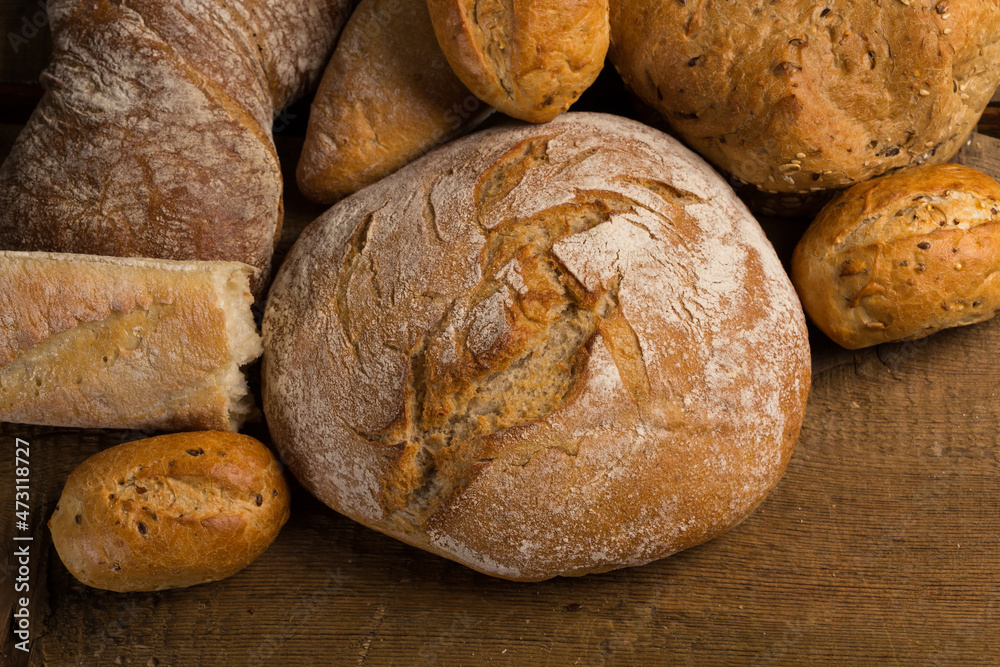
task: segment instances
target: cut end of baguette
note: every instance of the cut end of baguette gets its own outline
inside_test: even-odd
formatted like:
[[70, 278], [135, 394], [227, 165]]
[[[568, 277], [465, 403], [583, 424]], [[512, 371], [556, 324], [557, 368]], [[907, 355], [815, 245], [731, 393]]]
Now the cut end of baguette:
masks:
[[216, 276], [219, 298], [219, 306], [225, 315], [226, 327], [231, 360], [224, 369], [219, 383], [226, 393], [228, 401], [229, 430], [237, 432], [244, 422], [259, 419], [260, 413], [253, 400], [243, 368], [260, 357], [263, 351], [261, 338], [257, 330], [252, 311], [248, 306], [253, 300], [249, 285], [253, 272], [250, 266], [236, 264], [228, 275], [220, 274]]

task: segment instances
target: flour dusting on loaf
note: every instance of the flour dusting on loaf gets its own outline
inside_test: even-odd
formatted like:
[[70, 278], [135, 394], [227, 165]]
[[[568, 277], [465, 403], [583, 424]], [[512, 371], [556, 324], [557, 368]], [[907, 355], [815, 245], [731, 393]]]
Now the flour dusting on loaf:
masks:
[[264, 405], [275, 442], [300, 481], [329, 506], [378, 530], [496, 576], [523, 581], [576, 575], [645, 563], [709, 539], [742, 521], [776, 484], [786, 466], [801, 424], [809, 383], [809, 352], [803, 316], [795, 292], [760, 228], [721, 178], [676, 140], [638, 123], [613, 116], [572, 113], [544, 126], [508, 125], [448, 145], [333, 207], [305, 231], [276, 278], [264, 322]]

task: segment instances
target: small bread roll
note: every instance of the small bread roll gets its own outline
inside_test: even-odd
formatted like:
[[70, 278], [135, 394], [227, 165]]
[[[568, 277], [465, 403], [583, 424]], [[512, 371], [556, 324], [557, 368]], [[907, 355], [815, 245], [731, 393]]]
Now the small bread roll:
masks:
[[808, 315], [824, 333], [845, 348], [856, 349], [885, 342], [918, 339], [945, 328], [973, 324], [991, 318], [1000, 307], [1000, 184], [985, 174], [965, 166], [948, 164], [913, 167], [852, 187], [825, 206], [796, 247], [792, 261], [792, 278]]
[[546, 122], [566, 111], [594, 81], [602, 69], [609, 44], [608, 0], [537, 0], [508, 2], [469, 0], [426, 0], [439, 44], [452, 68], [465, 85], [480, 98], [510, 116], [532, 122]]
[[703, 161], [668, 136], [632, 120], [600, 114], [567, 113], [544, 125], [508, 124], [452, 142], [331, 208], [299, 237], [272, 286], [264, 321], [263, 400], [271, 434], [293, 473], [320, 501], [366, 525], [494, 576], [523, 581], [585, 574], [649, 562], [717, 536], [745, 519], [777, 483], [791, 455], [800, 428], [810, 383], [810, 360], [804, 315], [788, 277], [761, 229], [725, 182]]
[[90, 457], [71, 473], [48, 525], [59, 557], [73, 576], [88, 586], [115, 591], [148, 591], [189, 586], [228, 578], [254, 561], [272, 543], [289, 516], [289, 492], [278, 462], [265, 445], [248, 436], [224, 432], [192, 432], [159, 436], [115, 446]]
[[0, 252], [0, 421], [71, 427], [182, 430], [198, 429], [235, 430], [256, 411], [241, 367], [260, 357], [262, 347], [253, 317], [250, 281], [254, 268], [238, 262], [177, 261], [36, 252]]

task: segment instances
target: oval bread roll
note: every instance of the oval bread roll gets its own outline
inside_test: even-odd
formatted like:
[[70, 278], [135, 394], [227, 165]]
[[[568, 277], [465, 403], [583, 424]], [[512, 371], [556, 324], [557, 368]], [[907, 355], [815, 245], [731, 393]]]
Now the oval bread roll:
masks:
[[481, 99], [510, 116], [532, 122], [545, 122], [566, 111], [594, 81], [602, 69], [609, 44], [608, 0], [537, 0], [508, 2], [469, 0], [426, 0], [437, 39], [452, 68], [465, 85]]
[[262, 443], [248, 436], [225, 432], [194, 432], [165, 435], [118, 445], [90, 457], [70, 474], [49, 524], [54, 545], [63, 563], [78, 580], [92, 587], [116, 591], [147, 591], [189, 586], [228, 578], [254, 561], [271, 544], [289, 517], [289, 492], [278, 461]]
[[790, 457], [802, 421], [810, 380], [810, 358], [802, 309], [774, 251], [742, 203], [708, 165], [663, 133], [621, 117], [570, 112], [545, 125], [497, 127], [449, 144], [333, 207], [302, 234], [275, 280], [264, 319], [263, 399], [271, 433], [294, 474], [322, 501], [363, 524], [491, 575], [519, 581], [589, 573], [645, 563], [712, 538], [741, 522], [777, 483]]
[[963, 165], [921, 165], [851, 187], [824, 207], [794, 250], [791, 275], [807, 313], [820, 329], [844, 348], [855, 349], [885, 342], [918, 339], [945, 328], [971, 324], [991, 318], [1000, 307], [1000, 184], [985, 174]]

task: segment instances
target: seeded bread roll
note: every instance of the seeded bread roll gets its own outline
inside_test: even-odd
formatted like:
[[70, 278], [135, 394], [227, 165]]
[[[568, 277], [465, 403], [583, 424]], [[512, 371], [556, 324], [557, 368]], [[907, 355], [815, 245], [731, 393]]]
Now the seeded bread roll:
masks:
[[115, 591], [148, 591], [189, 586], [228, 578], [258, 558], [274, 540], [290, 514], [290, 496], [278, 462], [263, 443], [242, 434], [218, 432], [194, 432], [165, 435], [115, 446], [90, 457], [70, 474], [49, 524], [54, 545], [69, 573], [88, 586]]
[[271, 290], [264, 322], [263, 401], [273, 439], [294, 473], [322, 502], [366, 525], [494, 576], [536, 581], [645, 563], [712, 538], [741, 522], [777, 483], [789, 459], [802, 421], [810, 380], [810, 361], [804, 318], [793, 289], [762, 230], [712, 168], [665, 134], [616, 116], [568, 113], [545, 125], [500, 127], [453, 142], [338, 204], [308, 228], [293, 247]]
[[425, 0], [362, 0], [349, 20], [325, 72], [312, 105], [307, 134], [297, 170], [297, 182], [302, 192], [313, 201], [330, 204], [384, 177], [445, 140], [465, 133], [494, 111], [472, 94], [452, 71], [435, 38]]
[[249, 286], [254, 267], [234, 262], [187, 262], [63, 254], [0, 251], [0, 421], [89, 428], [236, 430], [255, 410], [241, 367], [260, 357], [261, 345], [251, 309], [253, 298]]
[[822, 331], [843, 347], [855, 349], [886, 342], [918, 339], [945, 328], [973, 324], [993, 317], [1000, 307], [1000, 184], [985, 174], [965, 166], [950, 164], [913, 167], [852, 187], [828, 204], [808, 229], [793, 253], [792, 277], [807, 313]]
[[611, 5], [612, 60], [629, 87], [664, 116], [687, 143], [720, 168], [749, 183], [771, 192], [797, 192], [846, 187], [899, 167], [923, 162], [944, 163], [955, 154], [976, 124], [1000, 80], [1000, 4], [994, 0], [912, 0], [884, 2], [789, 0], [747, 0], [736, 2], [653, 0], [619, 0]]
[[508, 2], [471, 0], [426, 0], [437, 39], [452, 68], [465, 85], [481, 99], [510, 116], [532, 122], [545, 122], [566, 111], [594, 81], [602, 69], [609, 43], [608, 0], [537, 0]]

